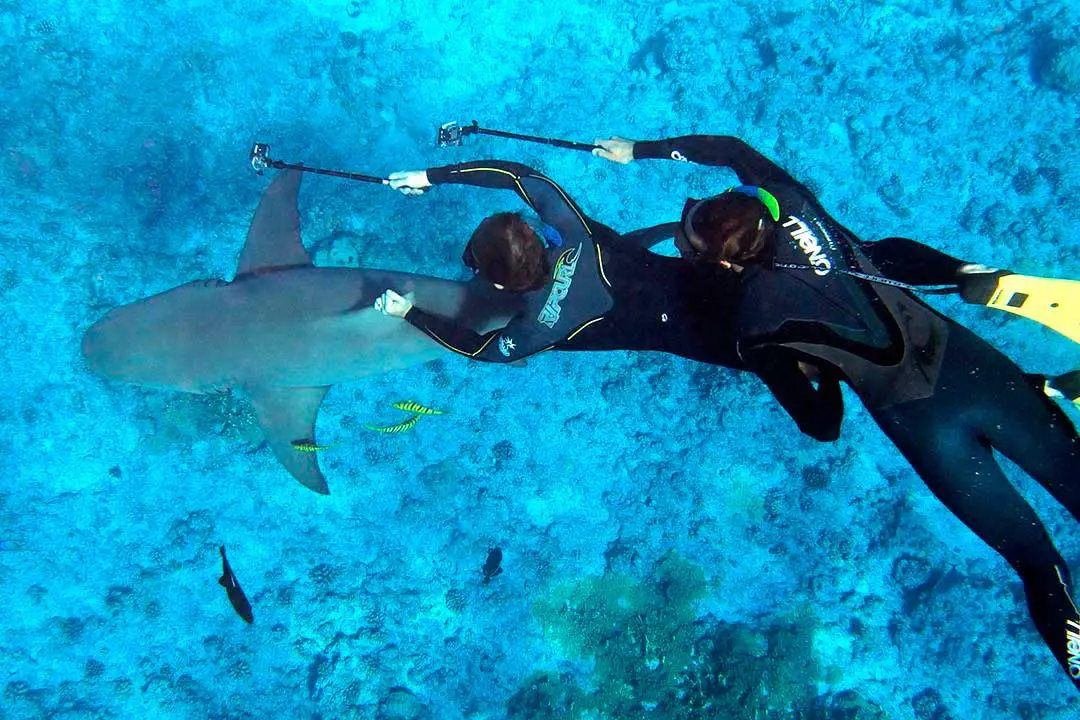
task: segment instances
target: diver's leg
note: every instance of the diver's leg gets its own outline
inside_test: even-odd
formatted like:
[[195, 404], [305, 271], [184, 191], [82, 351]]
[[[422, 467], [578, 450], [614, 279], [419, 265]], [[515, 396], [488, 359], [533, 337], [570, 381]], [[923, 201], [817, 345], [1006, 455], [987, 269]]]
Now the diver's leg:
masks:
[[1024, 393], [1002, 393], [997, 402], [1010, 407], [1001, 407], [1001, 414], [1007, 417], [1006, 421], [987, 423], [985, 433], [994, 447], [1011, 460], [1042, 485], [1067, 509], [1074, 518], [1080, 521], [1080, 437], [1066, 414], [1054, 401], [1032, 388]]
[[1080, 436], [1062, 408], [1044, 393], [1045, 378], [1026, 374], [1007, 357], [965, 328], [953, 326], [950, 330], [947, 362], [964, 370], [958, 373], [945, 369], [935, 399], [956, 414], [962, 414], [981, 438], [1015, 463], [1050, 492], [1076, 520], [1080, 521]]
[[968, 263], [909, 238], [897, 237], [891, 237], [872, 242], [860, 241], [859, 247], [877, 268], [888, 278], [912, 285], [949, 285], [957, 283], [957, 272]]
[[1038, 631], [1053, 654], [1080, 691], [1080, 653], [1070, 653], [1071, 631], [1080, 637], [1080, 616], [1071, 599], [1068, 568], [1036, 513], [1011, 484], [995, 461], [987, 443], [955, 413], [943, 413], [933, 405], [940, 400], [936, 397], [910, 403], [875, 413], [880, 424], [931, 490], [951, 512], [1004, 558], [1019, 575], [1023, 583], [1030, 614]]

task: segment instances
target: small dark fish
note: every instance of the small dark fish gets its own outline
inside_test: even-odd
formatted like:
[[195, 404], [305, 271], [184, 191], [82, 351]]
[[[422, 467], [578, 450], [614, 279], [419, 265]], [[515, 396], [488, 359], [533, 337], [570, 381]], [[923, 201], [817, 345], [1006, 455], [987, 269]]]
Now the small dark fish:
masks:
[[481, 569], [484, 578], [482, 584], [487, 585], [491, 579], [502, 573], [502, 569], [501, 565], [502, 559], [502, 551], [498, 546], [489, 551], [486, 561]]
[[220, 552], [222, 559], [223, 573], [218, 582], [226, 590], [228, 598], [237, 614], [248, 623], [253, 623], [253, 615], [250, 603], [239, 585], [226, 557], [226, 551], [224, 546], [220, 546]]

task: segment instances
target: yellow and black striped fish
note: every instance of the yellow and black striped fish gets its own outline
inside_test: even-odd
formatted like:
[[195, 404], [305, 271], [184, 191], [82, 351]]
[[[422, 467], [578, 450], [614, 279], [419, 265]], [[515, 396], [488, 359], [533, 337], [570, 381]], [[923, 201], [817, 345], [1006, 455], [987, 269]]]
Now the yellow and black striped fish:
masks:
[[311, 441], [293, 441], [291, 445], [293, 449], [302, 452], [314, 453], [324, 451], [334, 447], [334, 445], [318, 445]]
[[400, 410], [421, 415], [438, 415], [447, 414], [447, 411], [438, 410], [423, 405], [414, 401], [401, 401], [392, 403], [393, 407]]
[[367, 429], [383, 433], [397, 433], [404, 432], [411, 429], [420, 419], [420, 415], [417, 414], [400, 423], [389, 426], [385, 426], [365, 425]]

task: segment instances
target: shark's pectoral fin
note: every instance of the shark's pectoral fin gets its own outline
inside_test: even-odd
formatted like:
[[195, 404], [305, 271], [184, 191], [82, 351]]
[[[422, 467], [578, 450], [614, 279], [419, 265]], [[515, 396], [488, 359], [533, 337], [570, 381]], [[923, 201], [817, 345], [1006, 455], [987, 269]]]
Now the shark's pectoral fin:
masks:
[[311, 259], [301, 243], [297, 198], [302, 172], [289, 170], [278, 174], [263, 195], [252, 221], [240, 258], [236, 276], [295, 266], [311, 266]]
[[303, 388], [271, 387], [248, 388], [247, 393], [263, 430], [267, 442], [277, 458], [300, 483], [318, 493], [329, 494], [329, 488], [319, 467], [317, 453], [300, 451], [293, 446], [295, 442], [315, 442], [315, 423], [319, 407], [330, 386]]

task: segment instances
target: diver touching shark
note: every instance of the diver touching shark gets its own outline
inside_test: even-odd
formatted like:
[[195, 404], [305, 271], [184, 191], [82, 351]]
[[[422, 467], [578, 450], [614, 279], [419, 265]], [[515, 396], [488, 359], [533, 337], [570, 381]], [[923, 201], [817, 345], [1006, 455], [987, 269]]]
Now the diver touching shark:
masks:
[[692, 339], [711, 335], [729, 366], [755, 371], [804, 433], [824, 442], [838, 439], [843, 415], [842, 381], [852, 386], [874, 419], [932, 491], [964, 523], [1005, 558], [1020, 576], [1035, 626], [1073, 682], [1080, 688], [1080, 620], [1068, 567], [1037, 515], [996, 464], [994, 449], [1009, 457], [1080, 520], [1080, 436], [1052, 397], [1080, 400], [1080, 372], [1055, 376], [1029, 375], [973, 333], [923, 304], [910, 292], [934, 285], [983, 305], [991, 295], [1007, 295], [1004, 304], [1080, 343], [1077, 282], [1019, 276], [952, 257], [904, 237], [864, 243], [827, 215], [811, 191], [740, 140], [723, 136], [691, 136], [638, 144], [620, 139], [601, 141], [597, 154], [609, 159], [664, 158], [732, 167], [743, 184], [705, 200], [688, 198], [673, 233], [684, 264], [722, 268], [688, 297], [674, 274], [641, 270], [656, 262], [644, 248], [661, 235], [638, 230], [632, 243], [585, 216], [559, 186], [525, 165], [492, 160], [390, 174], [390, 188], [416, 196], [437, 185], [458, 184], [512, 190], [557, 232], [534, 231], [517, 216], [506, 212], [483, 220], [464, 249], [462, 261], [498, 289], [526, 298], [522, 311], [505, 326], [483, 335], [436, 315], [390, 288], [376, 302], [376, 309], [409, 322], [456, 352], [488, 362], [506, 362], [550, 349], [586, 350], [616, 347], [663, 350], [694, 358]]
[[300, 449], [315, 444], [315, 423], [320, 404], [332, 385], [434, 360], [447, 352], [421, 331], [372, 309], [372, 303], [388, 287], [412, 296], [435, 312], [481, 332], [503, 325], [517, 310], [521, 299], [480, 282], [463, 283], [414, 274], [364, 269], [315, 267], [301, 241], [297, 199], [302, 173], [288, 170], [277, 175], [263, 195], [254, 216], [233, 280], [198, 280], [112, 310], [86, 330], [81, 349], [88, 368], [102, 377], [145, 386], [203, 394], [237, 389], [249, 399], [271, 450], [295, 479], [315, 492], [329, 494], [328, 484], [319, 467], [317, 453]]
[[[621, 235], [585, 214], [564, 189], [553, 180], [523, 164], [499, 160], [486, 160], [392, 173], [385, 184], [407, 196], [418, 196], [439, 185], [462, 185], [512, 191], [539, 216], [540, 227], [533, 227], [516, 213], [502, 212], [486, 217], [471, 235], [462, 255], [462, 263], [501, 292], [522, 298], [521, 310], [503, 326], [481, 333], [389, 287], [375, 302], [375, 309], [406, 321], [452, 351], [486, 363], [512, 363], [545, 351], [645, 350], [675, 354], [696, 361], [742, 370], [747, 369], [734, 334], [741, 280], [738, 273], [714, 264], [698, 262], [680, 223], [667, 223]], [[924, 286], [946, 285], [928, 292], [954, 292], [957, 267], [976, 267], [916, 242], [862, 242], [859, 249], [880, 267], [883, 282]], [[1050, 378], [1037, 375], [1047, 394], [1076, 398], [1077, 372]], [[835, 439], [835, 417], [822, 415], [799, 427], [820, 440]], [[665, 257], [650, 252], [650, 247], [671, 236], [682, 258]], [[839, 398], [839, 383], [825, 381], [818, 390], [824, 395]]]

